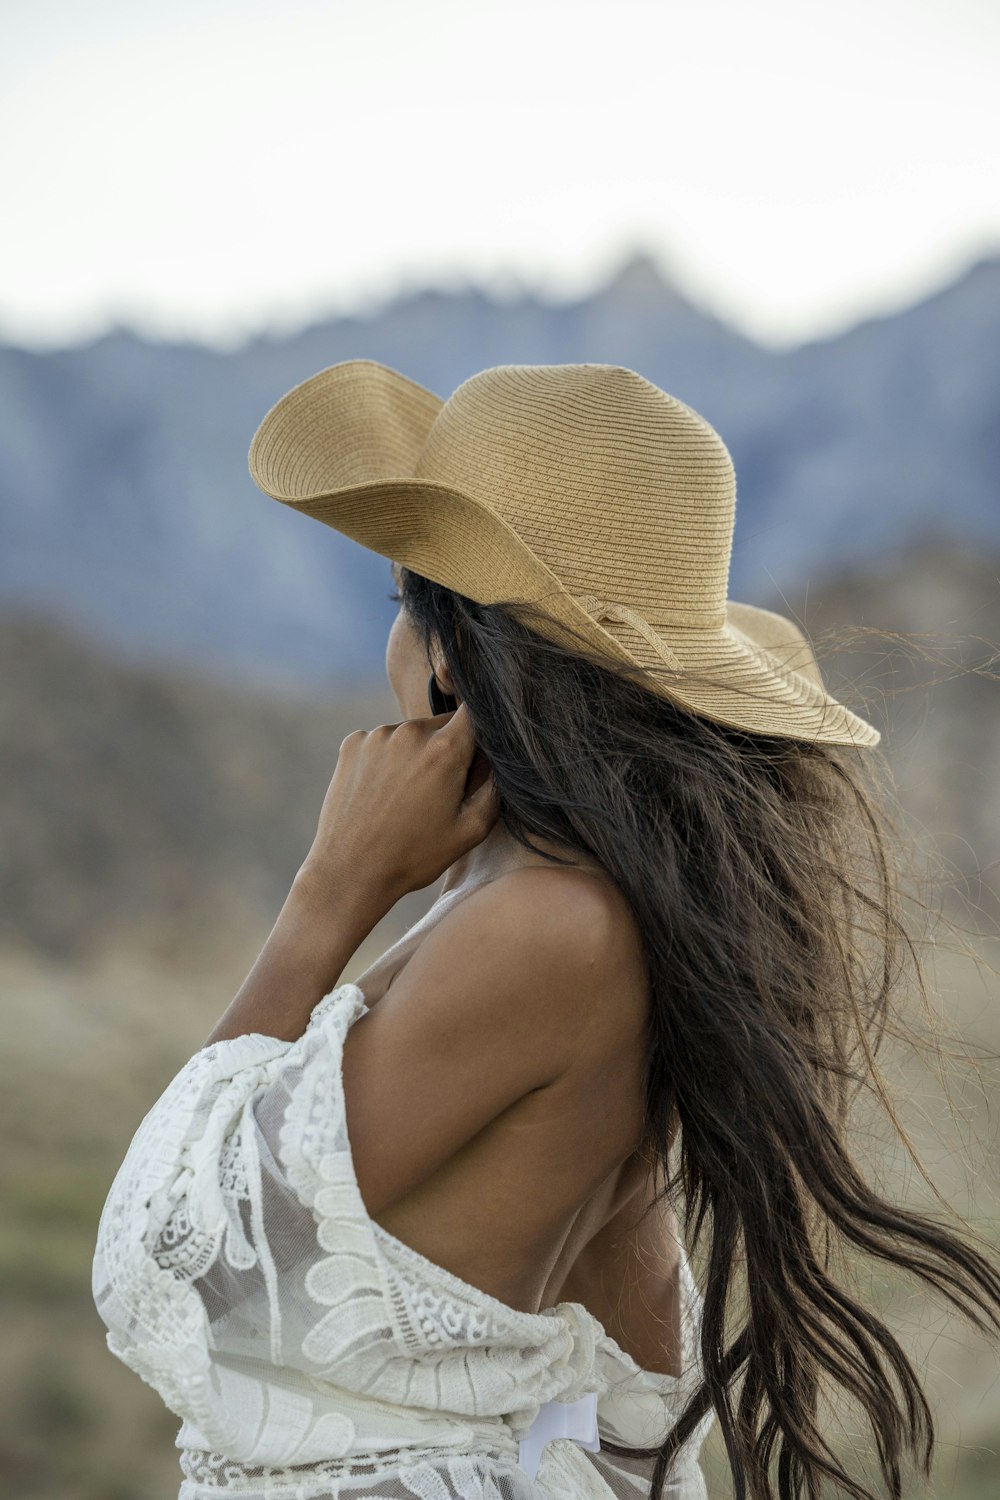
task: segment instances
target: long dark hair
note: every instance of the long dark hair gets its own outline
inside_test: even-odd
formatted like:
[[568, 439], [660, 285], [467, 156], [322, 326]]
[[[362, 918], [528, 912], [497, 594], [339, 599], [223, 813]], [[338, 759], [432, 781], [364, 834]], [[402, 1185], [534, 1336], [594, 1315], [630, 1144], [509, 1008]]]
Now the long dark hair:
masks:
[[[478, 744], [493, 768], [503, 828], [528, 849], [535, 835], [597, 859], [631, 904], [641, 931], [651, 990], [643, 1145], [663, 1174], [662, 1196], [683, 1201], [686, 1243], [708, 1242], [700, 1349], [704, 1379], [660, 1449], [601, 1444], [622, 1457], [653, 1458], [652, 1496], [659, 1500], [674, 1455], [711, 1407], [717, 1414], [738, 1500], [774, 1500], [769, 1468], [776, 1455], [779, 1500], [815, 1499], [826, 1479], [862, 1500], [877, 1498], [845, 1472], [819, 1431], [818, 1399], [826, 1382], [857, 1400], [870, 1421], [888, 1494], [902, 1497], [902, 1459], [911, 1452], [929, 1476], [934, 1444], [933, 1416], [914, 1368], [894, 1334], [831, 1273], [833, 1257], [851, 1247], [919, 1276], [986, 1332], [1000, 1331], [1000, 1274], [993, 1263], [944, 1223], [885, 1200], [868, 1185], [848, 1148], [848, 1109], [863, 1088], [882, 1103], [925, 1178], [875, 1061], [883, 1036], [894, 1028], [893, 1003], [915, 946], [907, 926], [894, 850], [900, 832], [886, 807], [883, 752], [749, 732], [704, 718], [650, 688], [642, 672], [595, 653], [582, 638], [577, 648], [554, 641], [532, 606], [518, 602], [484, 605], [398, 565], [399, 599], [429, 656], [436, 645], [470, 711]], [[727, 1338], [734, 1307], [740, 1327]]]

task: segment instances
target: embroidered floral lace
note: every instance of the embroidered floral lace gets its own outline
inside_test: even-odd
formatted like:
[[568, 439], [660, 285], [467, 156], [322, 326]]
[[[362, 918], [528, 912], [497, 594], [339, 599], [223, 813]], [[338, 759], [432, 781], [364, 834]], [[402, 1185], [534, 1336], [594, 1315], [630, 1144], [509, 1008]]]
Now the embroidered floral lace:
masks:
[[[187, 1061], [140, 1123], [102, 1209], [93, 1267], [93, 1293], [111, 1352], [150, 1385], [182, 1422], [177, 1440], [182, 1478], [178, 1500], [225, 1496], [253, 1500], [645, 1500], [654, 1460], [630, 1460], [587, 1448], [572, 1422], [540, 1427], [563, 1403], [596, 1404], [597, 1437], [634, 1445], [660, 1443], [700, 1377], [696, 1347], [702, 1299], [682, 1255], [682, 1373], [677, 1377], [643, 1370], [580, 1303], [566, 1302], [533, 1314], [509, 1307], [432, 1262], [369, 1219], [357, 1186], [345, 1121], [340, 1054], [348, 1028], [368, 1009], [360, 988], [347, 982], [319, 1001], [302, 1036], [293, 1042], [254, 1033], [210, 1044]], [[707, 1500], [698, 1453], [715, 1415], [710, 1411], [676, 1457], [665, 1495], [670, 1500]], [[543, 1445], [536, 1464], [521, 1462], [526, 1435], [566, 1430]]]

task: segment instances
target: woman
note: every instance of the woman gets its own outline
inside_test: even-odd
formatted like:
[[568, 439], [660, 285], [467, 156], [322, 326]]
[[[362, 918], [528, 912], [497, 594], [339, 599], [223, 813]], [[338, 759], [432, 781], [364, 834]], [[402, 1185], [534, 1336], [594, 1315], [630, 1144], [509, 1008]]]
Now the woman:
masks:
[[[828, 693], [807, 640], [789, 619], [726, 598], [736, 487], [728, 450], [704, 418], [633, 371], [610, 365], [499, 366], [466, 380], [446, 402], [388, 367], [364, 359], [334, 365], [289, 391], [264, 418], [250, 447], [251, 474], [264, 492], [391, 558], [401, 603], [385, 662], [402, 719], [344, 739], [314, 837], [265, 948], [219, 1024], [142, 1121], [101, 1214], [93, 1290], [114, 1353], [154, 1386], [181, 1419], [182, 1500], [230, 1491], [246, 1499], [517, 1500], [644, 1495], [705, 1500], [698, 1450], [717, 1419], [740, 1497], [813, 1496], [824, 1479], [865, 1498], [821, 1437], [819, 1390], [840, 1386], [871, 1420], [889, 1495], [902, 1496], [902, 1462], [916, 1452], [929, 1472], [934, 1424], [906, 1353], [832, 1266], [834, 1252], [851, 1245], [920, 1275], [984, 1328], [1000, 1328], [1000, 1276], [966, 1239], [873, 1193], [849, 1155], [847, 1108], [859, 1086], [882, 1088], [874, 1059], [906, 941], [877, 804], [862, 779], [879, 731]], [[429, 914], [353, 983], [338, 984], [343, 967], [398, 898], [445, 876]], [[695, 1285], [673, 1207], [680, 1197], [691, 1242], [708, 1241], [705, 1294]]]

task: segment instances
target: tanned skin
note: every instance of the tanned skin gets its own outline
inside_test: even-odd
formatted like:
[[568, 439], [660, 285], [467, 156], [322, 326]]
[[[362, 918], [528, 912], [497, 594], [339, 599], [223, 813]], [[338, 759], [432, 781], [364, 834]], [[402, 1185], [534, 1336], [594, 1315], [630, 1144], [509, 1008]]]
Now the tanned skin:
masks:
[[[475, 745], [466, 710], [433, 716], [427, 702], [427, 662], [403, 610], [388, 635], [385, 669], [399, 706], [400, 723], [356, 732], [343, 741], [314, 839], [258, 960], [205, 1044], [253, 1031], [296, 1041], [319, 999], [335, 987], [352, 955], [401, 896], [443, 877], [437, 899], [411, 941], [396, 945], [357, 979], [370, 1008], [349, 1030], [342, 1058], [348, 1129], [358, 1186], [368, 1213], [382, 1228], [471, 1285], [520, 1310], [535, 1311], [562, 1301], [580, 1301], [642, 1368], [677, 1375], [679, 1363], [677, 1222], [662, 1204], [638, 1223], [655, 1185], [639, 1146], [648, 987], [635, 920], [619, 890], [602, 869], [568, 848], [545, 845], [574, 864], [554, 867], [510, 839], [499, 822], [489, 766]], [[443, 658], [433, 663], [442, 690], [456, 693]]]

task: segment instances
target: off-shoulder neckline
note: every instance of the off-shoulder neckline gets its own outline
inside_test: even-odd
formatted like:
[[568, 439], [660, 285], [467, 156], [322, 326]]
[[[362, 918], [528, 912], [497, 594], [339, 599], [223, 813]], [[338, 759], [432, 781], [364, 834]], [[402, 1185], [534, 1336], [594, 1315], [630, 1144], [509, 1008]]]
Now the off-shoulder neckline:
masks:
[[[343, 1128], [352, 1181], [357, 1199], [372, 1234], [463, 1299], [493, 1312], [533, 1333], [540, 1333], [543, 1319], [546, 1332], [555, 1318], [572, 1334], [574, 1321], [563, 1311], [570, 1306], [592, 1329], [595, 1345], [608, 1349], [633, 1372], [641, 1374], [663, 1391], [671, 1390], [685, 1381], [685, 1369], [678, 1375], [644, 1369], [608, 1332], [601, 1321], [580, 1302], [563, 1301], [533, 1313], [515, 1308], [443, 1267], [377, 1223], [366, 1210], [356, 1176], [345, 1111], [343, 1118]], [[347, 1030], [362, 1015], [371, 1010], [359, 985], [350, 981], [336, 987], [355, 1005], [354, 1014], [348, 1019]], [[686, 1304], [694, 1288], [688, 1265], [684, 1243], [680, 1247], [681, 1266], [680, 1276]], [[683, 1305], [680, 1311], [683, 1346], [689, 1343], [684, 1324], [689, 1309]], [[339, 1086], [343, 1092], [342, 1056], [337, 1064]]]

